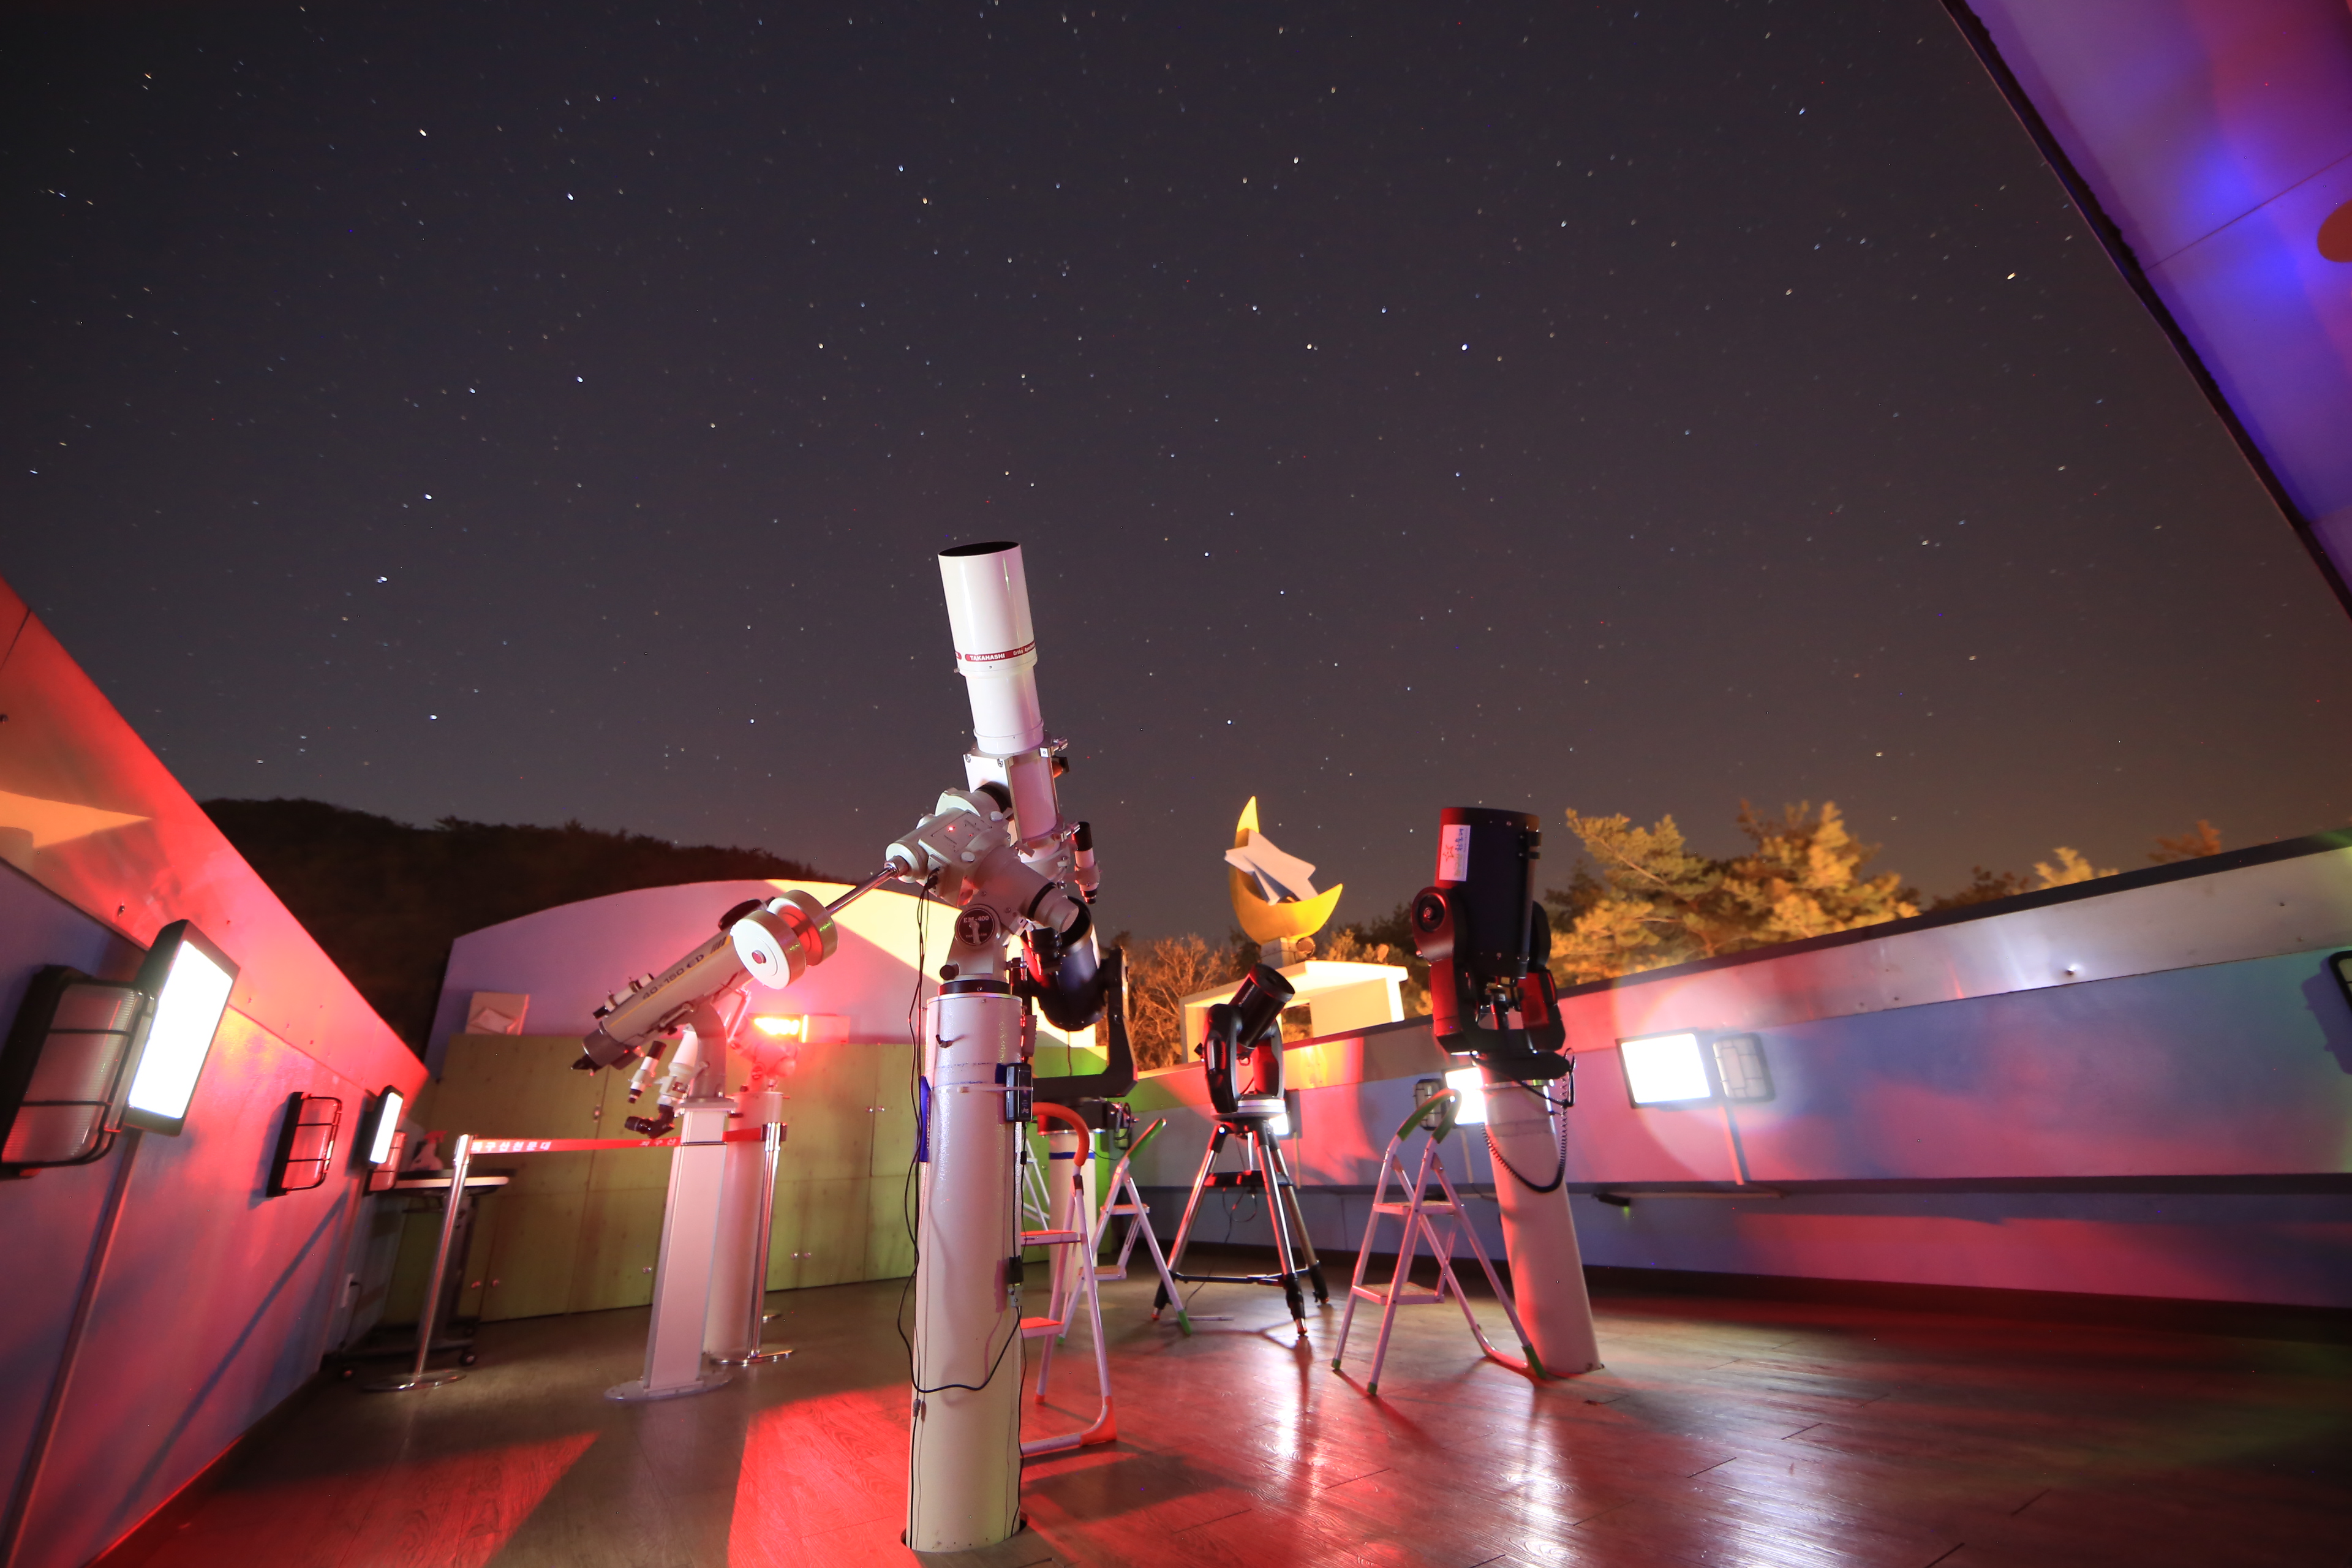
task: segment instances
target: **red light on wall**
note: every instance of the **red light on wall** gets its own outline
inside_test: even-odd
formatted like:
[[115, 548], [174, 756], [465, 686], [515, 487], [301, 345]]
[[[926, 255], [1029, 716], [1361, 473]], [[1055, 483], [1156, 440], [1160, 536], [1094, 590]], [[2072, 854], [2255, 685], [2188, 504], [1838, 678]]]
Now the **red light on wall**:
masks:
[[848, 1039], [848, 1020], [845, 1016], [814, 1015], [790, 1016], [757, 1015], [749, 1021], [759, 1034], [781, 1042], [803, 1043], [841, 1043]]

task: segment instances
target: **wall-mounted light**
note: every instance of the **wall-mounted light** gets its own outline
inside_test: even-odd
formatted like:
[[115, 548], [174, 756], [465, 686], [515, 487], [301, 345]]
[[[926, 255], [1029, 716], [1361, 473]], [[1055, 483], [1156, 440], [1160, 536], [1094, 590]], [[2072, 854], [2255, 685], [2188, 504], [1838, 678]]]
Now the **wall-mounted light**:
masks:
[[1484, 1125], [1488, 1118], [1483, 1076], [1479, 1068], [1473, 1066], [1447, 1071], [1444, 1078], [1445, 1087], [1457, 1091], [1460, 1097], [1454, 1120], [1455, 1125]]
[[123, 1114], [125, 1123], [171, 1136], [182, 1132], [194, 1089], [230, 996], [240, 967], [184, 919], [163, 927], [142, 966], [135, 984], [155, 1001], [144, 1044], [138, 1049]]
[[354, 1143], [360, 1163], [367, 1169], [363, 1189], [370, 1194], [391, 1190], [396, 1182], [406, 1151], [407, 1134], [399, 1125], [405, 1108], [404, 1097], [394, 1088], [387, 1085], [370, 1109], [364, 1129]]
[[364, 1182], [364, 1192], [374, 1194], [393, 1190], [400, 1179], [402, 1166], [405, 1161], [409, 1134], [404, 1129], [392, 1131], [386, 1158], [370, 1169]]
[[1712, 1101], [1716, 1089], [1707, 1073], [1705, 1055], [1696, 1033], [1681, 1032], [1620, 1041], [1619, 1046], [1629, 1094], [1635, 1107], [1648, 1107]]
[[848, 1020], [846, 1016], [817, 1015], [793, 1016], [755, 1015], [749, 1021], [761, 1035], [781, 1041], [806, 1043], [843, 1043], [848, 1039]]
[[367, 1131], [362, 1144], [364, 1161], [371, 1167], [381, 1167], [391, 1159], [405, 1100], [396, 1088], [387, 1086], [373, 1108]]
[[332, 1162], [343, 1103], [339, 1098], [295, 1094], [289, 1100], [268, 1186], [268, 1195], [275, 1196], [316, 1188], [325, 1183]]
[[1774, 1087], [1759, 1037], [1750, 1033], [1718, 1037], [1711, 1042], [1710, 1049], [1723, 1097], [1728, 1101], [1742, 1103], [1768, 1101], [1774, 1098]]
[[134, 985], [102, 982], [67, 966], [48, 966], [37, 973], [0, 1052], [0, 1165], [23, 1169], [85, 1163], [103, 1156], [121, 1126], [121, 1099], [151, 999]]
[[1775, 1090], [1760, 1039], [1754, 1034], [1727, 1034], [1706, 1038], [1695, 1030], [1622, 1040], [1619, 1044], [1629, 1095], [1636, 1108], [1690, 1106], [1718, 1101], [1748, 1103], [1772, 1100]]

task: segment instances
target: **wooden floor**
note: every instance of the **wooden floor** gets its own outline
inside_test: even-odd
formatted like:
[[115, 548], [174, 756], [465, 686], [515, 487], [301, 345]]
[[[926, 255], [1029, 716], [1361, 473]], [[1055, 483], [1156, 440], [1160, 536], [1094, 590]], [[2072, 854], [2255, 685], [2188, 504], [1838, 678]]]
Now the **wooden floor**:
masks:
[[[2352, 1562], [2352, 1351], [2342, 1346], [2032, 1323], [1797, 1302], [1618, 1296], [1598, 1302], [1606, 1371], [1540, 1386], [1476, 1358], [1458, 1314], [1428, 1307], [1403, 1313], [1377, 1401], [1328, 1367], [1339, 1304], [1313, 1320], [1311, 1344], [1296, 1344], [1275, 1290], [1210, 1285], [1196, 1297], [1197, 1335], [1148, 1321], [1149, 1287], [1129, 1283], [1108, 1290], [1121, 1441], [1029, 1465], [1024, 1489], [1031, 1528], [998, 1549], [919, 1561], [995, 1568], [1035, 1564], [1885, 1564], [1891, 1568], [2006, 1564], [2346, 1564]], [[155, 1568], [452, 1568], [690, 1564], [746, 1568], [902, 1563], [906, 1396], [893, 1281], [778, 1294], [772, 1336], [798, 1354], [695, 1400], [623, 1407], [599, 1394], [641, 1369], [643, 1310], [491, 1324], [467, 1379], [429, 1392], [379, 1395], [332, 1384], [262, 1444], [151, 1560]], [[1071, 1357], [1066, 1412], [1032, 1411], [1032, 1435], [1092, 1408], [1088, 1358]]]

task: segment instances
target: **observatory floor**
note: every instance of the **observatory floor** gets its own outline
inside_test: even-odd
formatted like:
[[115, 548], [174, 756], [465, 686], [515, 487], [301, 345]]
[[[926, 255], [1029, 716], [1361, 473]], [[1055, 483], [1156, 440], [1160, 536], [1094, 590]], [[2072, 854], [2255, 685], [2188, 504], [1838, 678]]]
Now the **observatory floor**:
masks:
[[[1329, 1367], [1340, 1301], [1310, 1321], [1311, 1345], [1297, 1346], [1272, 1289], [1210, 1285], [1195, 1297], [1196, 1335], [1148, 1321], [1150, 1286], [1130, 1281], [1107, 1289], [1121, 1441], [1029, 1464], [1024, 1491], [1031, 1529], [997, 1548], [919, 1562], [1003, 1568], [1030, 1564], [2342, 1564], [2352, 1547], [2352, 1349], [2334, 1345], [2040, 1323], [1784, 1301], [1610, 1295], [1598, 1303], [1606, 1371], [1540, 1386], [1480, 1360], [1451, 1309], [1402, 1312], [1377, 1401]], [[154, 1568], [748, 1567], [902, 1562], [906, 1397], [892, 1281], [777, 1294], [772, 1337], [798, 1353], [698, 1399], [622, 1407], [600, 1392], [640, 1371], [644, 1310], [491, 1324], [463, 1382], [399, 1395], [331, 1384], [263, 1437], [147, 1562]], [[1094, 1405], [1082, 1331], [1057, 1367], [1055, 1406], [1030, 1413], [1030, 1433], [1074, 1428]], [[1371, 1342], [1360, 1313], [1348, 1365], [1360, 1370]], [[1481, 1311], [1500, 1342], [1509, 1336], [1490, 1302]]]

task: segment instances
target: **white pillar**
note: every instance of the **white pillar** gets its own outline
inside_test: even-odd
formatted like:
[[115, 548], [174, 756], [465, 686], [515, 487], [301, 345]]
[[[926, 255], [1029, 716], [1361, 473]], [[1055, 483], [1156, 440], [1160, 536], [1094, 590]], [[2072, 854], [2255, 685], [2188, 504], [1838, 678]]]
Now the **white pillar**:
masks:
[[722, 1099], [690, 1100], [678, 1109], [679, 1142], [674, 1150], [655, 1284], [645, 1376], [607, 1390], [607, 1397], [623, 1400], [662, 1399], [703, 1392], [724, 1384], [730, 1375], [725, 1368], [704, 1369], [703, 1344], [712, 1284], [727, 1151], [723, 1137], [733, 1101]]
[[[1072, 1195], [1081, 1190], [1078, 1157], [1080, 1140], [1076, 1133], [1058, 1123], [1046, 1130], [1045, 1136], [1047, 1152], [1045, 1185], [1047, 1205], [1046, 1227], [1084, 1229], [1085, 1222]], [[1066, 1291], [1074, 1287], [1070, 1273], [1076, 1249], [1066, 1247], [1048, 1248], [1051, 1275], [1046, 1315], [1060, 1317]]]
[[1542, 1088], [1498, 1079], [1484, 1073], [1487, 1121], [1513, 1296], [1521, 1320], [1547, 1373], [1567, 1375], [1595, 1370], [1601, 1365], [1564, 1176], [1563, 1146]]
[[907, 1545], [917, 1552], [965, 1550], [1003, 1542], [1018, 1531], [1020, 1386], [1022, 1376], [1020, 1288], [1008, 1280], [1008, 1266], [1019, 1258], [1015, 1151], [1026, 1129], [1008, 1120], [1000, 1070], [1019, 1062], [1023, 1004], [994, 981], [950, 983], [976, 988], [942, 994], [929, 1004], [925, 1079], [930, 1091], [919, 1230]]

